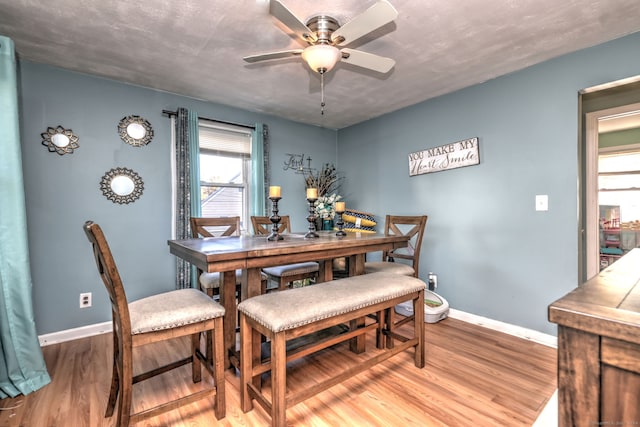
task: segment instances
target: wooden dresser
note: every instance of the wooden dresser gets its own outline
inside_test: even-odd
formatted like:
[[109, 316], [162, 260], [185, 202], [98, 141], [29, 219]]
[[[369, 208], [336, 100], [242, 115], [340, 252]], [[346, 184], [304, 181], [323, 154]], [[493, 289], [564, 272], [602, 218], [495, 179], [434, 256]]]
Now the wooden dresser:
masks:
[[619, 260], [590, 280], [549, 306], [549, 320], [558, 324], [558, 412], [559, 426], [590, 426], [603, 425], [640, 426], [640, 249], [634, 249]]

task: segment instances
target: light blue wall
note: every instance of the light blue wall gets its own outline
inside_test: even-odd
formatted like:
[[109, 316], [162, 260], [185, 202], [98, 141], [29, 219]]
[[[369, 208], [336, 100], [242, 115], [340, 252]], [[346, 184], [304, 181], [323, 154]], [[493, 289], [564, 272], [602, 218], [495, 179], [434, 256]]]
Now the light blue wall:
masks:
[[[131, 300], [171, 288], [174, 267], [165, 242], [170, 236], [169, 119], [160, 114], [163, 109], [175, 110], [179, 106], [196, 109], [203, 116], [242, 123], [264, 122], [270, 126], [272, 183], [284, 187], [280, 214], [291, 213], [295, 229], [306, 229], [303, 178], [282, 168], [286, 153], [303, 153], [312, 157], [315, 166], [338, 159], [338, 168], [346, 175], [342, 191], [349, 207], [376, 213], [381, 223], [385, 213], [430, 215], [421, 265], [422, 278], [431, 270], [439, 274], [439, 290], [456, 309], [554, 334], [555, 326], [547, 322], [547, 305], [577, 285], [577, 203], [578, 91], [583, 88], [640, 74], [639, 33], [619, 40], [557, 59], [336, 132], [236, 109], [26, 62], [20, 62], [21, 126], [36, 323], [39, 335], [109, 320], [109, 305], [80, 225], [89, 218], [101, 223], [108, 236]], [[476, 136], [480, 139], [480, 165], [409, 178], [407, 153]], [[116, 165], [129, 167], [139, 172], [146, 186], [142, 198], [131, 205], [115, 205], [104, 198], [99, 189], [100, 177]], [[150, 145], [140, 148], [125, 145], [117, 136], [117, 122], [130, 113], [141, 115], [152, 123], [156, 135]], [[40, 133], [57, 124], [70, 128], [80, 137], [80, 147], [73, 155], [57, 156], [41, 145]], [[535, 194], [549, 194], [549, 212], [534, 211]], [[80, 310], [78, 304], [79, 292], [93, 292], [93, 308]]]
[[[555, 335], [555, 325], [547, 322], [547, 305], [578, 285], [578, 93], [580, 89], [640, 74], [640, 37], [639, 33], [609, 43], [575, 53], [342, 130], [338, 132], [338, 150], [339, 168], [348, 171], [344, 194], [350, 207], [378, 214], [381, 225], [385, 214], [429, 214], [420, 268], [422, 279], [432, 270], [439, 275], [439, 292], [457, 309]], [[408, 175], [407, 154], [477, 136], [480, 144], [480, 165], [412, 177]], [[549, 212], [535, 212], [534, 201], [537, 194], [549, 195]]]
[[[34, 307], [38, 334], [49, 333], [110, 320], [110, 308], [105, 290], [99, 278], [82, 225], [87, 220], [94, 220], [102, 226], [122, 275], [129, 298], [135, 299], [173, 288], [174, 257], [169, 254], [166, 242], [170, 237], [171, 223], [170, 188], [170, 119], [162, 115], [162, 109], [173, 110], [180, 106], [195, 109], [201, 116], [248, 124], [263, 122], [270, 128], [272, 184], [282, 185], [283, 197], [280, 207], [280, 214], [290, 214], [295, 228], [305, 231], [307, 210], [303, 178], [281, 168], [287, 153], [303, 152], [312, 156], [315, 165], [334, 161], [336, 154], [336, 132], [183, 97], [23, 61], [19, 65], [21, 116], [21, 135], [33, 284]], [[128, 167], [139, 173], [144, 182], [144, 194], [134, 204], [118, 205], [106, 200], [99, 188], [100, 179], [109, 169], [119, 166]], [[116, 127], [122, 118], [133, 113], [151, 121], [155, 135], [153, 141], [145, 147], [133, 147], [121, 142]], [[73, 154], [61, 156], [49, 152], [41, 143], [41, 133], [58, 125], [72, 129], [79, 138], [79, 147]], [[79, 309], [80, 292], [93, 292], [93, 308]]]

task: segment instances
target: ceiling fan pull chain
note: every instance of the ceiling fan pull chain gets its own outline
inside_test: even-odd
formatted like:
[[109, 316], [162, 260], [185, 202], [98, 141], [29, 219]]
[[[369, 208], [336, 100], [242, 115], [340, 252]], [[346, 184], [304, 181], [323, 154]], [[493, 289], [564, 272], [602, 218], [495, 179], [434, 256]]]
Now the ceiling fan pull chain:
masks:
[[321, 77], [321, 115], [324, 115], [325, 100], [324, 99], [324, 73], [320, 73]]

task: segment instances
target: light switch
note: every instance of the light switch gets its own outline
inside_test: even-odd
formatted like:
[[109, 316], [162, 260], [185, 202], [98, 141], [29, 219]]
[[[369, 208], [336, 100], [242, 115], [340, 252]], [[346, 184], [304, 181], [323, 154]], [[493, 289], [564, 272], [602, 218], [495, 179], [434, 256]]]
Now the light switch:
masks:
[[536, 211], [548, 211], [548, 195], [536, 195], [535, 200]]

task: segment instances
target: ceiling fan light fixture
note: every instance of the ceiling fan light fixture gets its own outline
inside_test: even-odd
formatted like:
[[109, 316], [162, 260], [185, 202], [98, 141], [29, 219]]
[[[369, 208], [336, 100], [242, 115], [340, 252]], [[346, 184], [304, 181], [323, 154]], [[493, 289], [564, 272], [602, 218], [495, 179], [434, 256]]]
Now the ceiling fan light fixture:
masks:
[[317, 44], [305, 48], [302, 54], [302, 58], [307, 62], [311, 69], [321, 74], [322, 74], [331, 70], [341, 58], [341, 53], [339, 49], [334, 46], [327, 44]]

